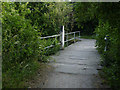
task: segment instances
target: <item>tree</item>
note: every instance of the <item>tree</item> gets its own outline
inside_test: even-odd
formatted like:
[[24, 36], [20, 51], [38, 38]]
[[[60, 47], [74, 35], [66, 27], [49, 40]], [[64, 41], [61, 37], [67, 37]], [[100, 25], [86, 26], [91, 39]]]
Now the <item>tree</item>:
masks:
[[89, 2], [88, 3], [78, 2], [79, 3], [74, 3], [74, 12], [75, 12], [74, 16], [77, 23], [79, 29], [81, 29], [81, 34], [86, 35], [92, 35], [95, 29], [98, 24], [98, 20], [96, 16], [96, 12], [95, 14], [97, 7], [97, 3], [93, 3]]

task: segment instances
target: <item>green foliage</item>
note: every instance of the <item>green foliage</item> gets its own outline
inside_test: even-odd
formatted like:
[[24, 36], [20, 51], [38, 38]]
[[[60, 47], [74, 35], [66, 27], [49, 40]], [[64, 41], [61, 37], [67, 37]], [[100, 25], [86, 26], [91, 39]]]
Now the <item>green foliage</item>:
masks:
[[[120, 37], [118, 33], [118, 29], [116, 28], [112, 28], [107, 21], [107, 23], [100, 22], [99, 26], [98, 27], [97, 29], [96, 27], [97, 39], [96, 37], [97, 41], [96, 45], [98, 46], [98, 50], [102, 55], [104, 58], [104, 62], [103, 60], [104, 65], [108, 68], [105, 69], [105, 72], [108, 76], [107, 77], [110, 82], [110, 85], [114, 87], [118, 86], [116, 87], [118, 87], [120, 83], [117, 83], [119, 78], [120, 81], [119, 75], [118, 77], [119, 73], [120, 65], [119, 67], [120, 58], [119, 49], [120, 41], [119, 39]], [[104, 39], [106, 35], [109, 36], [107, 43]], [[107, 47], [107, 51], [104, 51], [105, 47], [106, 45]], [[117, 79], [115, 79], [111, 77], [115, 77]]]
[[[47, 3], [40, 2], [36, 2], [32, 3], [28, 2], [20, 2], [22, 3], [16, 2], [3, 2], [2, 5], [2, 36], [3, 40], [2, 45], [2, 57], [3, 61], [2, 65], [3, 77], [3, 88], [19, 88], [26, 87], [25, 83], [27, 79], [31, 78], [32, 75], [36, 72], [39, 67], [38, 61], [44, 62], [48, 62], [48, 56], [55, 53], [61, 48], [58, 44], [57, 46], [58, 40], [57, 40], [52, 39], [44, 40], [38, 39], [42, 36], [51, 35], [56, 34], [60, 32], [60, 26], [64, 25], [66, 29], [67, 27], [68, 29], [69, 15], [72, 10], [71, 4], [65, 3], [51, 3], [45, 2]], [[51, 45], [51, 44], [56, 46], [52, 48], [50, 48], [45, 50], [44, 48]]]
[[[55, 38], [42, 40], [38, 38], [42, 36], [57, 34], [59, 33], [61, 28], [59, 28], [63, 25], [65, 26], [65, 30], [66, 32], [73, 31], [76, 27], [77, 25], [83, 32], [83, 34], [92, 35], [95, 29], [97, 43], [96, 41], [96, 43], [98, 50], [102, 55], [103, 59], [104, 57], [103, 63], [105, 67], [103, 70], [105, 73], [107, 79], [112, 87], [116, 88], [120, 87], [120, 77], [119, 79], [120, 73], [119, 74], [120, 66], [120, 29], [120, 22], [119, 24], [120, 18], [120, 3], [73, 3], [62, 3], [52, 2], [54, 3], [48, 2], [21, 2], [23, 3], [15, 2], [3, 2], [2, 5], [2, 49], [2, 57], [3, 61], [2, 65], [3, 77], [3, 86], [4, 88], [11, 87], [24, 87], [25, 81], [33, 75], [39, 67], [39, 65], [37, 61], [48, 62], [48, 56], [55, 53], [61, 48], [58, 44], [57, 46], [58, 40], [56, 39], [55, 41]], [[45, 50], [44, 48], [51, 45], [51, 44], [55, 46], [56, 47], [50, 48]], [[104, 39], [107, 34], [108, 38], [108, 40], [106, 43]], [[107, 46], [107, 51], [104, 51], [106, 44]], [[96, 28], [97, 24], [99, 26]], [[74, 41], [71, 41], [70, 44]]]
[[[95, 28], [96, 38], [96, 45], [98, 50], [103, 58], [103, 62], [102, 62], [105, 68], [103, 70], [105, 73], [106, 78], [111, 86], [115, 89], [116, 89], [120, 88], [120, 77], [119, 79], [120, 73], [120, 54], [120, 21], [120, 2], [112, 2], [106, 3], [102, 2], [98, 3], [90, 3], [92, 2], [87, 3], [83, 3], [79, 2], [81, 3], [76, 3], [74, 4], [75, 12], [75, 17], [79, 27], [83, 30], [83, 33], [88, 35], [92, 32], [91, 31], [93, 32]], [[107, 36], [107, 41], [104, 40], [105, 36]], [[107, 46], [107, 51], [105, 51], [105, 46]], [[94, 29], [89, 29], [92, 27]], [[97, 29], [96, 27], [97, 25]], [[95, 23], [92, 23], [93, 22]], [[92, 25], [93, 24], [95, 25]]]
[[97, 3], [97, 5], [96, 16], [102, 20], [104, 22], [108, 21], [111, 26], [113, 27], [117, 27], [117, 29], [120, 25], [119, 20], [120, 22], [120, 11], [119, 13], [120, 7], [120, 2], [112, 2], [106, 3], [100, 2], [102, 3]]
[[57, 44], [59, 43], [57, 39], [58, 38], [56, 38], [52, 39], [46, 40], [46, 44], [45, 45], [46, 47], [52, 45], [54, 45], [54, 47], [49, 48], [45, 50], [47, 52], [44, 54], [48, 56], [54, 54], [58, 51], [60, 50], [60, 45]]
[[67, 31], [68, 29], [68, 23], [70, 22], [69, 19], [69, 15], [72, 10], [72, 8], [70, 4], [66, 3], [48, 2], [45, 3], [41, 2], [34, 2], [27, 4], [27, 8], [30, 8], [31, 12], [30, 14], [26, 15], [26, 18], [28, 18], [32, 21], [32, 25], [39, 30], [37, 31], [43, 33], [40, 35], [45, 36], [57, 34], [59, 33], [61, 29], [60, 27], [64, 25]]
[[34, 63], [38, 60], [40, 53], [42, 49], [38, 48], [40, 47], [39, 39], [38, 38], [38, 34], [34, 28], [32, 27], [30, 23], [31, 21], [27, 19], [25, 19], [25, 15], [31, 12], [30, 11], [30, 10], [26, 8], [27, 3], [21, 5], [21, 8], [22, 6], [24, 10], [21, 10], [22, 14], [21, 14], [18, 12], [20, 11], [15, 9], [16, 5], [13, 3], [4, 3], [6, 2], [2, 3], [2, 38], [2, 57], [3, 61], [2, 65], [3, 77], [3, 87], [9, 88], [18, 87], [23, 87], [25, 81], [22, 81], [31, 74], [33, 73], [36, 68], [37, 64], [32, 64]]
[[95, 33], [93, 33], [95, 29], [98, 24], [98, 20], [96, 16], [97, 3], [93, 3], [89, 2], [88, 3], [78, 2], [80, 3], [75, 3], [74, 5], [74, 9], [75, 13], [74, 16], [77, 23], [77, 25], [81, 32], [81, 35], [92, 35]]
[[[66, 29], [67, 32], [68, 30], [68, 23], [70, 22], [69, 19], [69, 15], [71, 11], [72, 13], [72, 9], [71, 5], [67, 4], [68, 3], [64, 3], [60, 2], [62, 3], [49, 3], [47, 4], [48, 10], [48, 11], [49, 12], [45, 13], [46, 19], [45, 23], [49, 24], [47, 25], [47, 29], [45, 31], [47, 32], [47, 36], [49, 32], [50, 35], [56, 34], [57, 32], [57, 35], [60, 31], [61, 29], [62, 28], [60, 27], [64, 25]], [[52, 29], [52, 33], [51, 31]]]
[[[97, 41], [97, 44], [96, 42], [98, 49], [98, 50], [102, 55], [104, 58], [103, 63], [105, 67], [103, 70], [105, 73], [105, 77], [108, 81], [111, 86], [112, 87], [117, 90], [119, 87], [120, 89], [120, 81], [119, 83], [120, 79], [119, 77], [120, 75], [120, 65], [119, 67], [120, 63], [120, 32], [119, 28], [120, 22], [119, 24], [120, 16], [120, 5], [119, 5], [120, 3], [101, 3], [100, 5], [99, 3], [96, 13], [97, 17], [98, 15], [99, 20], [99, 24], [97, 28], [96, 29], [97, 39], [96, 37]], [[108, 37], [106, 42], [104, 39], [107, 34]], [[105, 46], [107, 46], [107, 51], [104, 51]]]
[[105, 46], [105, 42], [104, 37], [105, 39], [106, 35], [110, 35], [108, 34], [108, 30], [110, 30], [110, 27], [108, 23], [104, 23], [101, 21], [100, 20], [98, 27], [97, 26], [95, 33], [96, 31], [97, 36], [96, 34], [97, 37], [96, 38], [97, 40], [96, 45], [99, 46], [98, 48], [101, 53], [105, 52], [104, 51]]
[[14, 66], [17, 67], [11, 70], [11, 68], [10, 68], [5, 72], [3, 72], [2, 76], [3, 80], [2, 81], [3, 83], [2, 84], [3, 88], [24, 88], [22, 87], [27, 88], [26, 81], [30, 80], [29, 79], [34, 77], [36, 73], [36, 72], [39, 68], [41, 66], [37, 63], [39, 62], [33, 61], [29, 63], [25, 66], [21, 68], [21, 66]]
[[[48, 58], [49, 58], [49, 55], [55, 54], [58, 51], [60, 50], [60, 45], [58, 45], [59, 42], [58, 42], [57, 38], [50, 38], [50, 39], [45, 39], [40, 41], [42, 48], [44, 48], [43, 50], [41, 51], [40, 57], [39, 57], [39, 61], [42, 61], [42, 62], [48, 62], [49, 61]], [[53, 45], [53, 47], [47, 48], [46, 47], [49, 47], [49, 46]], [[48, 56], [48, 57], [45, 57]], [[46, 48], [46, 49], [45, 48]]]
[[[3, 13], [2, 11], [3, 17], [3, 22], [2, 20], [3, 28], [2, 26], [3, 34], [2, 33], [3, 41], [3, 45], [2, 43], [3, 49], [3, 59], [4, 63], [3, 61], [3, 66], [6, 65], [8, 66], [6, 67], [3, 67], [3, 71], [4, 69], [5, 68], [6, 71], [9, 68], [22, 62], [25, 64], [26, 64], [26, 60], [28, 63], [31, 59], [32, 61], [31, 57], [34, 58], [38, 58], [34, 56], [38, 56], [39, 50], [38, 51], [39, 45], [36, 31], [33, 29], [29, 22], [31, 21], [25, 19], [24, 16], [20, 16], [18, 12], [13, 8], [10, 9], [13, 10], [9, 12], [5, 10], [9, 9], [12, 5], [13, 5], [15, 4], [11, 4], [3, 3], [2, 7], [3, 9]], [[5, 7], [7, 6], [5, 5], [11, 5], [9, 6]]]
[[[95, 15], [95, 11], [97, 7], [96, 8], [96, 3], [87, 2], [89, 3], [78, 2], [80, 3], [75, 3], [74, 6], [75, 10], [76, 14], [75, 12], [76, 21], [79, 23], [84, 22], [94, 19]], [[79, 25], [80, 25], [81, 24], [79, 24]]]
[[116, 72], [120, 72], [118, 70], [118, 65], [114, 64], [112, 65], [108, 68], [109, 67], [104, 67], [103, 71], [105, 74], [104, 75], [104, 79], [105, 77], [111, 87], [115, 89], [113, 90], [119, 90], [120, 80], [119, 73]]

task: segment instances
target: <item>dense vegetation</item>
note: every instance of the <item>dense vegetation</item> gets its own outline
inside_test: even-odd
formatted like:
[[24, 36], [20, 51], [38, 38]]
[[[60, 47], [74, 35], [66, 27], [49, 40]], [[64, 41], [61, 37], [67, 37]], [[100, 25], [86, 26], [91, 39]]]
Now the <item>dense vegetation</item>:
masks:
[[[98, 10], [96, 11], [100, 11], [98, 13], [99, 23], [98, 27], [96, 29], [97, 39], [96, 37], [97, 41], [97, 44], [99, 52], [101, 53], [104, 58], [103, 62], [104, 66], [105, 66], [104, 71], [106, 75], [107, 80], [108, 80], [110, 85], [115, 89], [116, 89], [120, 88], [120, 76], [119, 78], [120, 74], [120, 26], [119, 28], [120, 24], [120, 2], [118, 3], [102, 3], [98, 6]], [[108, 40], [106, 41], [105, 42], [104, 38], [106, 35]], [[104, 50], [105, 46], [107, 46], [106, 51]]]
[[[109, 84], [114, 88], [119, 88], [120, 86], [120, 65], [120, 29], [120, 21], [120, 3], [82, 3], [80, 2], [72, 3], [42, 2], [21, 2], [23, 3], [15, 2], [3, 2], [2, 5], [2, 47], [3, 65], [2, 63], [3, 79], [3, 87], [9, 88], [14, 87], [24, 87], [25, 81], [35, 74], [35, 70], [36, 72], [39, 67], [39, 65], [38, 61], [45, 62], [47, 62], [47, 56], [54, 53], [58, 50], [59, 50], [59, 46], [55, 46], [55, 48], [47, 49], [49, 50], [44, 50], [44, 47], [48, 46], [52, 43], [56, 44], [57, 41], [53, 40], [55, 39], [43, 40], [38, 39], [42, 36], [52, 35], [55, 34], [59, 34], [62, 25], [66, 26], [65, 27], [65, 32], [76, 31], [81, 30], [81, 34], [89, 36], [90, 35], [96, 35], [96, 40], [97, 40], [96, 44], [98, 48], [98, 50], [103, 58], [102, 64], [104, 65], [104, 75]], [[104, 40], [105, 36], [107, 36], [108, 41]], [[107, 46], [106, 50], [105, 51], [105, 46]]]
[[98, 23], [98, 19], [95, 14], [96, 7], [97, 9], [96, 3], [92, 3], [88, 2], [89, 3], [74, 3], [74, 12], [75, 12], [74, 16], [77, 23], [77, 25], [81, 32], [81, 35], [83, 36], [86, 35], [84, 36], [88, 35], [87, 36], [95, 35], [95, 33], [94, 33], [96, 26], [97, 28]]
[[45, 41], [46, 40], [40, 40], [39, 37], [49, 35], [58, 34], [60, 31], [60, 26], [64, 25], [67, 31], [69, 19], [69, 13], [72, 12], [72, 8], [70, 4], [66, 3], [38, 3], [40, 2], [30, 3], [26, 2], [22, 3], [15, 2], [11, 2], [7, 3], [5, 2], [3, 3], [2, 4], [2, 33], [3, 40], [2, 45], [3, 51], [2, 49], [3, 62], [2, 66], [3, 76], [3, 87], [8, 87], [6, 88], [15, 87], [24, 87], [25, 82], [26, 80], [24, 79], [31, 77], [34, 73], [39, 67], [38, 61], [41, 61], [46, 62], [47, 60], [46, 55], [52, 54], [53, 53], [57, 50], [59, 46], [56, 46], [56, 47], [46, 51], [45, 49], [44, 51], [44, 47], [51, 44], [51, 43], [55, 43], [53, 39]]
[[[113, 3], [79, 3], [75, 4], [75, 15], [77, 18], [78, 26], [83, 27], [81, 23], [86, 23], [91, 22], [90, 24], [95, 24], [90, 26], [94, 26], [95, 28], [92, 27], [92, 29], [95, 29], [92, 32], [95, 30], [96, 36], [96, 45], [99, 52], [100, 52], [103, 59], [102, 60], [102, 65], [104, 65], [104, 70], [103, 68], [104, 74], [106, 76], [104, 76], [112, 88], [116, 89], [120, 88], [120, 54], [120, 20], [120, 1], [119, 3], [115, 3], [111, 2]], [[107, 39], [108, 40], [104, 40], [105, 36]], [[90, 31], [89, 29], [87, 33], [89, 33]], [[96, 23], [92, 23], [93, 21]], [[106, 46], [106, 50], [105, 48]], [[91, 21], [92, 19], [92, 22]]]

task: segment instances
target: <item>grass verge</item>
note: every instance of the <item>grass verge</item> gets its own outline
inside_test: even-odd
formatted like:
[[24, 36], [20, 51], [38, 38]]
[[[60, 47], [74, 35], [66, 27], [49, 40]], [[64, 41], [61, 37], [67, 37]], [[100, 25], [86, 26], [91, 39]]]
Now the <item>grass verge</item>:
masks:
[[36, 61], [32, 61], [34, 62], [28, 63], [26, 67], [21, 68], [18, 66], [17, 65], [16, 69], [12, 70], [12, 69], [6, 71], [8, 72], [3, 72], [3, 74], [2, 77], [3, 75], [2, 80], [3, 84], [3, 88], [27, 88], [26, 83], [26, 81], [31, 79], [31, 78], [35, 76], [37, 71], [40, 67], [39, 63]]

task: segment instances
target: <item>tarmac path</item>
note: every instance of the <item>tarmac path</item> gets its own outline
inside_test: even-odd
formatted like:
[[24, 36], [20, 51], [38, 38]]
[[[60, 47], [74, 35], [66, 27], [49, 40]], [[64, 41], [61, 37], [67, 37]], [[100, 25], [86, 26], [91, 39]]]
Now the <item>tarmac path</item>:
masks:
[[106, 87], [101, 84], [102, 82], [102, 81], [98, 74], [99, 71], [98, 70], [100, 66], [100, 57], [96, 49], [95, 44], [95, 40], [93, 39], [81, 39], [81, 41], [75, 43], [65, 48], [65, 49], [58, 52], [60, 54], [56, 55], [53, 55], [52, 58], [53, 58], [57, 61], [55, 62], [51, 62], [50, 65], [52, 65], [54, 68], [53, 72], [51, 72], [48, 78], [48, 79], [44, 85], [43, 88], [104, 88]]

